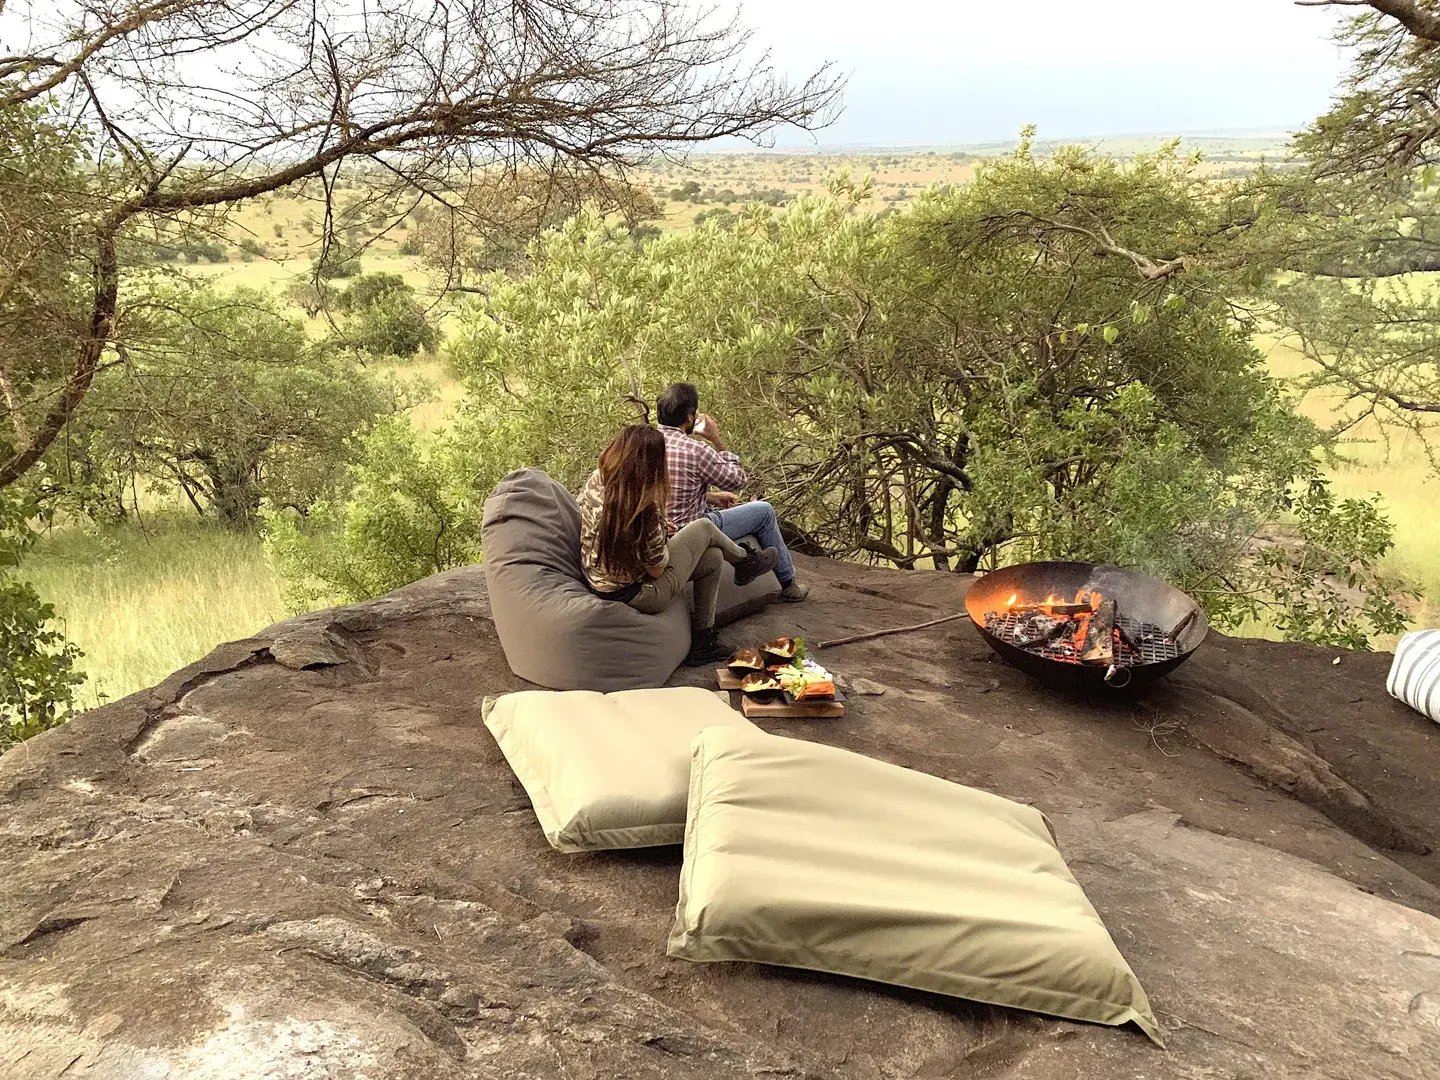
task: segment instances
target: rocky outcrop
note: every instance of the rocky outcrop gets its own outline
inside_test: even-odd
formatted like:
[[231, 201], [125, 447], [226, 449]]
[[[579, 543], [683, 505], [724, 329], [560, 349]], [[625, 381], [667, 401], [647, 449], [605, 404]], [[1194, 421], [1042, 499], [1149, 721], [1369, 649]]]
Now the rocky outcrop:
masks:
[[[1141, 979], [1170, 1035], [1168, 1052], [1133, 1034], [828, 977], [745, 965], [694, 966], [664, 956], [680, 862], [676, 849], [565, 857], [546, 847], [526, 799], [478, 718], [483, 696], [521, 687], [505, 666], [489, 618], [481, 570], [444, 574], [370, 603], [304, 616], [219, 650], [155, 688], [86, 715], [0, 758], [0, 1077], [417, 1077], [1439, 1077], [1440, 1072], [1440, 729], [1384, 695], [1386, 658], [1213, 637], [1177, 675], [1134, 701], [1059, 698], [998, 663], [963, 623], [831, 650], [823, 660], [857, 682], [844, 720], [767, 723], [775, 733], [824, 741], [1033, 803], [1049, 814], [1071, 866]], [[824, 639], [957, 611], [966, 579], [807, 562], [815, 601], [769, 611], [732, 631], [758, 641], [784, 631]]]

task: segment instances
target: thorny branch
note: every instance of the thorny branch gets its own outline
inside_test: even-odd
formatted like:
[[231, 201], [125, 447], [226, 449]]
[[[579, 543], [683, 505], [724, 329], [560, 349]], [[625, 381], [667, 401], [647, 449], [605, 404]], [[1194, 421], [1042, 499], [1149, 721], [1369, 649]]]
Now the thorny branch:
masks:
[[1295, 0], [1296, 6], [1315, 7], [1365, 7], [1397, 20], [1410, 34], [1428, 41], [1440, 42], [1440, 13], [1424, 9], [1429, 5], [1423, 5], [1415, 0]]

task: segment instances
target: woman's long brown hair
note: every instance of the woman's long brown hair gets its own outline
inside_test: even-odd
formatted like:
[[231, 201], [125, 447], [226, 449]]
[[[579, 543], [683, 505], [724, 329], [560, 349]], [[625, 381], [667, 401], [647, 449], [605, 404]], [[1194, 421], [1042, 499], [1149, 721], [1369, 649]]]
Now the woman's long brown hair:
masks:
[[597, 541], [597, 561], [606, 572], [620, 578], [634, 580], [643, 577], [647, 571], [639, 555], [645, 538], [655, 527], [663, 527], [663, 516], [669, 505], [669, 487], [666, 466], [666, 443], [659, 431], [646, 425], [632, 425], [624, 428], [599, 456], [598, 467], [604, 487], [604, 500], [600, 517]]

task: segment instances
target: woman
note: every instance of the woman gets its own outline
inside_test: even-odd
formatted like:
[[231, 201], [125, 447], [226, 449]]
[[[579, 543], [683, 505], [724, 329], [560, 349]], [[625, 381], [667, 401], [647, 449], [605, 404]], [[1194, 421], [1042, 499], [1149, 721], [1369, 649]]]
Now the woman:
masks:
[[591, 590], [601, 597], [622, 602], [648, 615], [665, 611], [691, 580], [695, 583], [692, 639], [686, 665], [699, 666], [727, 659], [733, 650], [718, 640], [714, 624], [723, 562], [735, 564], [736, 585], [745, 585], [774, 567], [778, 558], [774, 548], [752, 553], [728, 538], [708, 519], [697, 520], [680, 529], [667, 542], [663, 513], [669, 502], [665, 439], [656, 429], [643, 425], [626, 426], [600, 456], [597, 467], [580, 493], [582, 565]]

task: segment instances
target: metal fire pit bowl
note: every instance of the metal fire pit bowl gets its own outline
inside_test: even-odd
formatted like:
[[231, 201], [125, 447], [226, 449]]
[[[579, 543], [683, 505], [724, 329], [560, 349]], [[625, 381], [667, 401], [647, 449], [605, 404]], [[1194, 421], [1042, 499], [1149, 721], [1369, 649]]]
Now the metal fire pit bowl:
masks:
[[[1054, 687], [1066, 689], [1098, 689], [1108, 693], [1141, 687], [1177, 668], [1201, 644], [1208, 632], [1208, 619], [1193, 599], [1159, 579], [1121, 568], [1087, 563], [1054, 561], [1011, 566], [989, 573], [972, 584], [966, 598], [967, 613], [982, 638], [1009, 663]], [[1146, 641], [1140, 650], [1128, 649], [1126, 659], [1113, 669], [1103, 664], [1082, 664], [1045, 655], [1044, 651], [1024, 648], [986, 629], [986, 613], [1006, 611], [1011, 594], [1018, 594], [1022, 603], [1037, 603], [1052, 595], [1068, 600], [1083, 592], [1098, 592], [1106, 599], [1114, 600], [1120, 620], [1132, 628], [1146, 624], [1165, 633], [1180, 625], [1192, 611], [1195, 615], [1172, 640]]]

